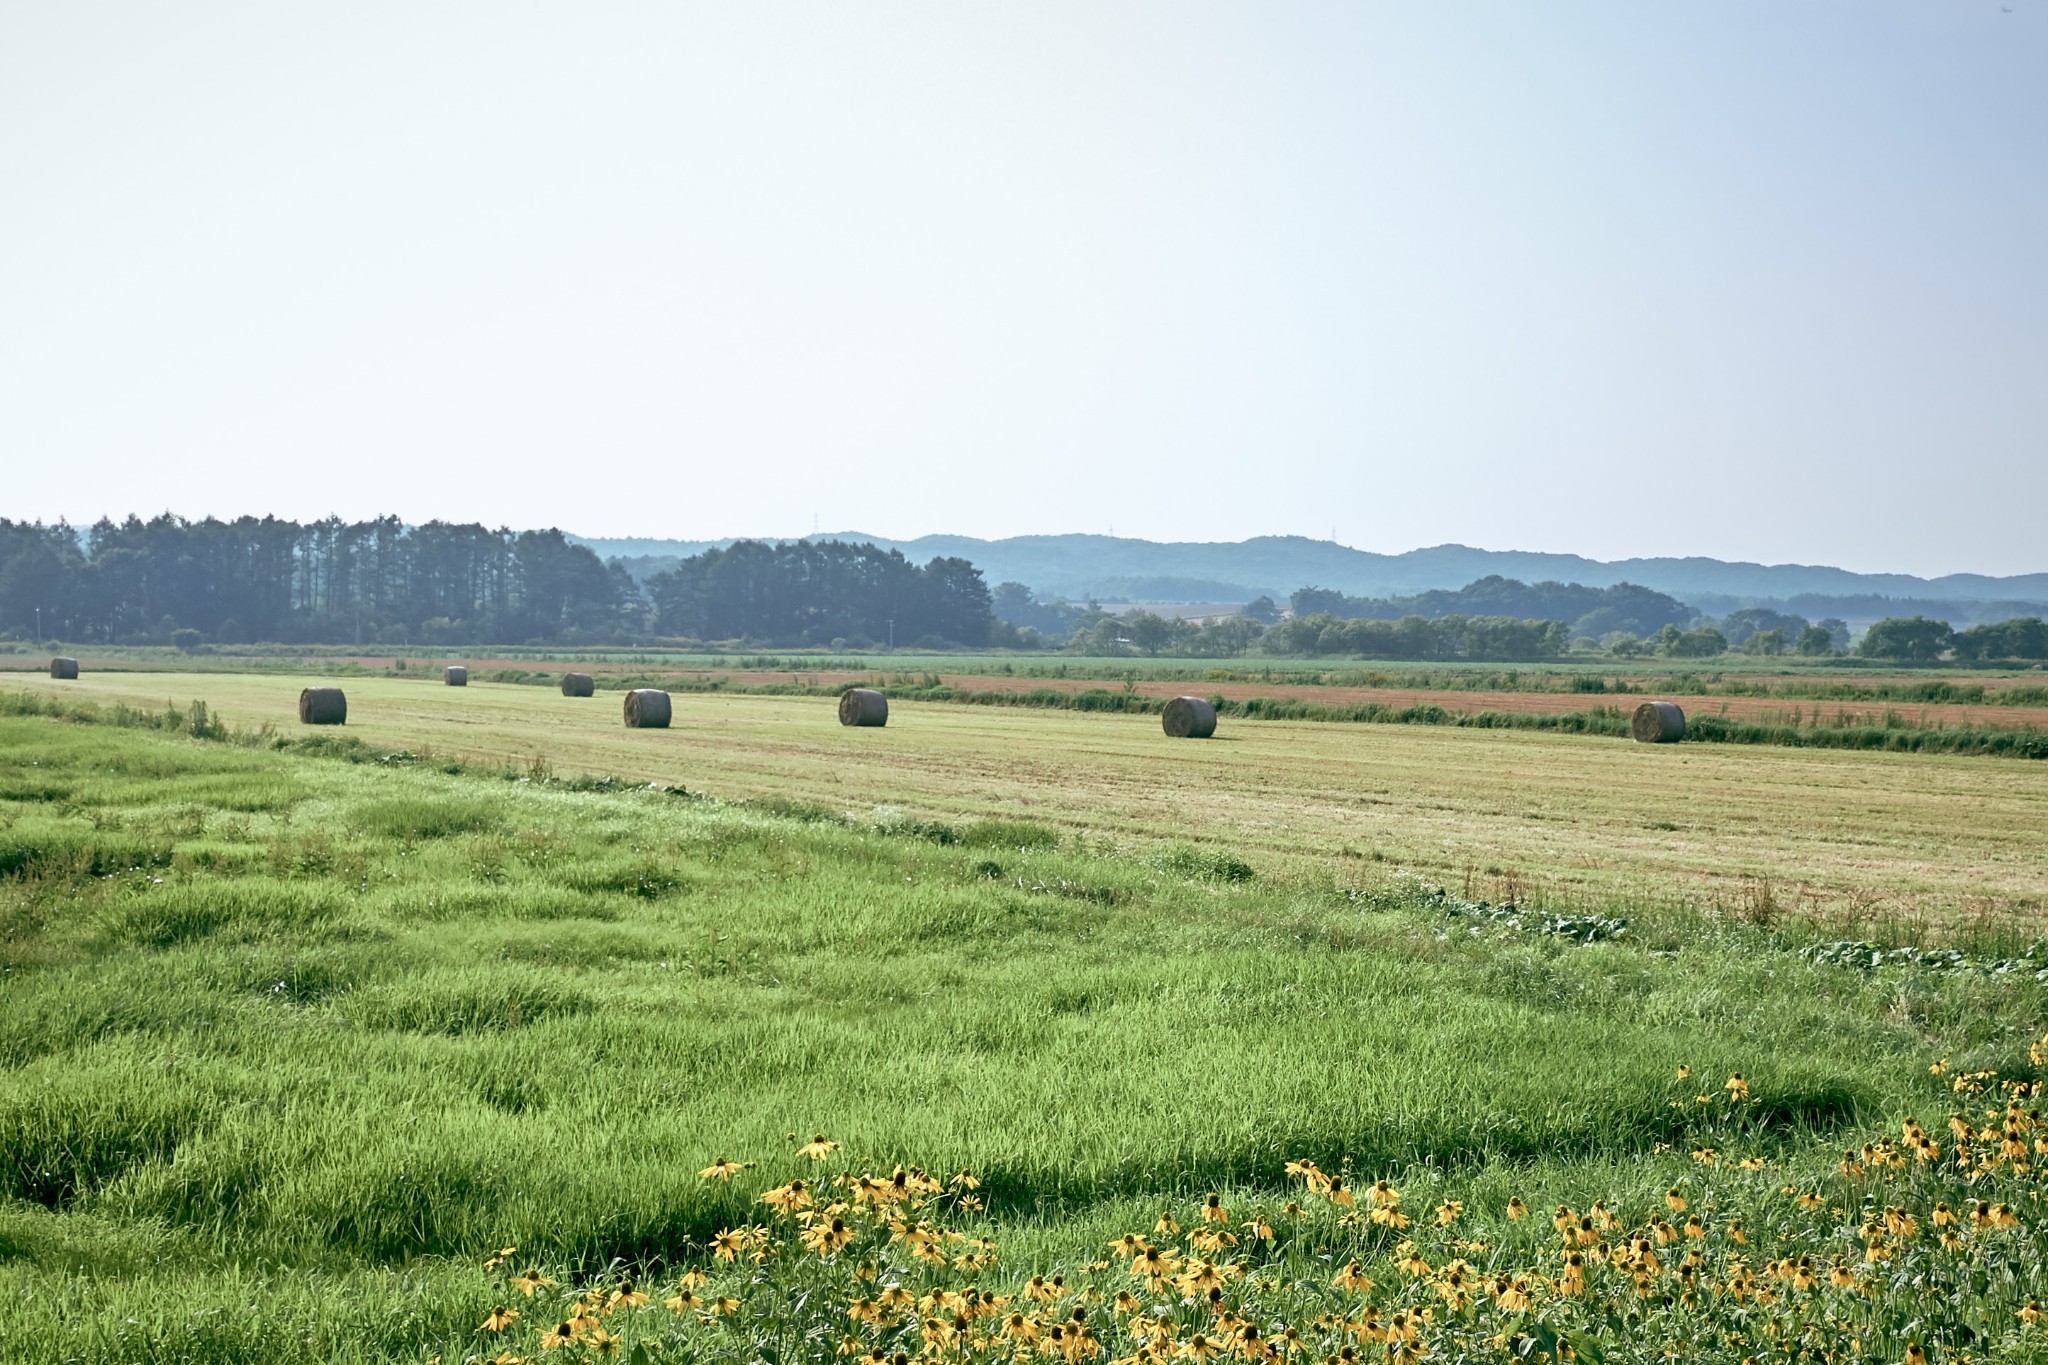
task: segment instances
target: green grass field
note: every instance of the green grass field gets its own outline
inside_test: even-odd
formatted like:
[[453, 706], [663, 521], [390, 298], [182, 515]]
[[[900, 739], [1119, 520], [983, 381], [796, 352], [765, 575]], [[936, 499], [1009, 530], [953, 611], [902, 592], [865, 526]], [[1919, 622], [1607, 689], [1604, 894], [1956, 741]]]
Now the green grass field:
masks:
[[[1213, 744], [1168, 743], [1150, 718], [902, 706], [885, 731], [843, 731], [815, 699], [681, 697], [674, 731], [626, 732], [609, 697], [573, 702], [536, 689], [353, 678], [347, 730], [308, 737], [289, 721], [294, 678], [101, 675], [61, 689], [63, 700], [153, 706], [198, 695], [246, 741], [0, 713], [0, 1359], [30, 1361], [456, 1360], [536, 1347], [543, 1315], [585, 1314], [548, 1294], [704, 1268], [743, 1312], [605, 1303], [551, 1359], [598, 1358], [611, 1332], [646, 1359], [833, 1359], [856, 1347], [1012, 1359], [1016, 1337], [931, 1345], [944, 1304], [871, 1331], [845, 1308], [888, 1281], [1019, 1290], [1034, 1272], [1106, 1286], [1056, 1303], [1108, 1317], [1123, 1268], [1091, 1269], [1109, 1239], [1219, 1192], [1234, 1215], [1282, 1217], [1290, 1159], [1400, 1185], [1432, 1273], [1400, 1271], [1401, 1238], [1323, 1201], [1274, 1242], [1214, 1256], [1250, 1267], [1224, 1315], [1193, 1291], [1154, 1289], [1145, 1304], [1190, 1360], [1189, 1334], [1250, 1320], [1299, 1321], [1306, 1360], [1355, 1344], [1398, 1360], [1404, 1340], [1312, 1324], [1331, 1313], [1419, 1312], [1438, 1355], [1657, 1359], [1667, 1340], [1704, 1359], [1808, 1342], [1815, 1359], [1896, 1359], [1923, 1340], [1942, 1358], [2035, 1358], [2021, 1308], [2042, 1291], [2037, 1197], [2026, 1170], [1835, 1174], [1842, 1152], [1913, 1112], [1934, 1128], [1958, 1101], [1930, 1061], [2031, 1077], [2047, 1002], [2033, 962], [1829, 966], [1797, 951], [1851, 912], [1961, 943], [1978, 957], [2030, 941], [2043, 893], [2045, 777], [2033, 766], [1914, 755], [1660, 748], [1545, 734], [1244, 724]], [[1745, 1219], [1758, 1245], [1863, 1267], [1794, 1308], [1684, 1287], [1674, 1246], [1667, 1297], [1566, 1291], [1547, 1215], [1511, 1223], [1504, 1202], [1604, 1204], [1645, 1228], [1679, 1187], [1709, 1216], [1711, 1272], [1736, 1276], [1751, 1255], [1728, 1224]], [[984, 1209], [948, 1208], [953, 1227], [1002, 1246], [996, 1266], [927, 1268], [875, 1221], [845, 1256], [810, 1256], [789, 1225], [752, 1269], [708, 1257], [711, 1238], [766, 1216], [752, 1195], [794, 1175], [901, 1164], [977, 1173]], [[1932, 1202], [2015, 1201], [2025, 1218], [1937, 1247]], [[1529, 1281], [1532, 1306], [1445, 1289], [1448, 1259]], [[512, 1245], [564, 1285], [527, 1301], [482, 1262]], [[1864, 1265], [1858, 1220], [1897, 1201], [1919, 1224]], [[1326, 1303], [1347, 1257], [1382, 1286]], [[476, 1326], [508, 1303], [529, 1313], [501, 1342]], [[721, 1155], [764, 1164], [731, 1183], [697, 1173]], [[821, 1168], [791, 1154], [813, 1132], [843, 1144]], [[1741, 1106], [1695, 1099], [1739, 1071], [1749, 1088]], [[1467, 880], [1481, 900], [1528, 891], [1521, 914], [1461, 903]], [[1424, 1216], [1446, 1198], [1471, 1211], [1442, 1232]], [[1539, 907], [1626, 916], [1628, 922], [1547, 919]], [[1101, 1328], [1104, 1359], [1144, 1344]], [[1093, 1360], [1071, 1330], [1055, 1353]], [[1776, 1191], [1817, 1190], [1810, 1214]]]

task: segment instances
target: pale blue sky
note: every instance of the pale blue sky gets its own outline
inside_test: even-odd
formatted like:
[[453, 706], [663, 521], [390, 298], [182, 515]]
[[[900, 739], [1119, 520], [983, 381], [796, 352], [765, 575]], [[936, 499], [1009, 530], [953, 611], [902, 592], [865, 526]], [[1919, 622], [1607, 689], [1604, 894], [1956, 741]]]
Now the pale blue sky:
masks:
[[1712, 4], [662, 4], [36, 5], [0, 4], [0, 515], [401, 513], [627, 535], [790, 534], [850, 526], [895, 536], [1108, 530], [1169, 540], [1308, 533], [1388, 552], [1445, 541], [1598, 555], [1695, 554], [1926, 573], [2048, 570], [2048, 0]]

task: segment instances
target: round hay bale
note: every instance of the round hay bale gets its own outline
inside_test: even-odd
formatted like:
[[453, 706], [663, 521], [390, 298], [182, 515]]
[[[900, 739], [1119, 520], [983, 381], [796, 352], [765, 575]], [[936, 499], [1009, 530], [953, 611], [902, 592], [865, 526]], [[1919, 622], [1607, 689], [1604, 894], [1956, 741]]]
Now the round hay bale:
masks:
[[1208, 700], [1199, 697], [1183, 696], [1168, 701], [1162, 711], [1162, 727], [1167, 736], [1177, 738], [1207, 738], [1214, 735], [1217, 717], [1214, 707]]
[[624, 724], [630, 728], [666, 728], [670, 725], [672, 710], [669, 693], [658, 689], [634, 689], [627, 692], [624, 699]]
[[467, 686], [467, 671], [465, 666], [447, 666], [444, 671], [444, 681], [447, 686], [456, 687]]
[[310, 687], [302, 690], [298, 705], [299, 721], [311, 725], [340, 725], [346, 723], [347, 705], [343, 690], [335, 687]]
[[1685, 718], [1683, 710], [1675, 703], [1660, 701], [1644, 701], [1636, 707], [1631, 718], [1631, 735], [1638, 743], [1667, 743], [1681, 741], [1685, 732]]
[[561, 684], [561, 693], [566, 697], [576, 697], [586, 698], [594, 696], [594, 681], [593, 676], [585, 673], [569, 673], [564, 675]]
[[838, 716], [842, 726], [857, 727], [879, 727], [887, 725], [888, 705], [886, 697], [881, 691], [856, 687], [841, 694], [838, 705]]
[[54, 679], [73, 680], [79, 677], [79, 665], [76, 659], [62, 656], [51, 659], [49, 676]]

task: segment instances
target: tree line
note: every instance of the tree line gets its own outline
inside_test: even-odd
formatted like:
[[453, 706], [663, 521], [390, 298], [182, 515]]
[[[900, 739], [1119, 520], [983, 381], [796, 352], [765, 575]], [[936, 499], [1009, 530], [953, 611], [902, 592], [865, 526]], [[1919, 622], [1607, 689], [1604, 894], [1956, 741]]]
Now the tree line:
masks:
[[[1095, 655], [1136, 653], [1223, 657], [1253, 652], [1408, 660], [1534, 661], [1597, 648], [1615, 656], [1838, 655], [1849, 648], [1848, 626], [1755, 607], [1704, 620], [1678, 600], [1634, 585], [1527, 584], [1493, 575], [1459, 589], [1372, 600], [1310, 587], [1292, 594], [1290, 614], [1263, 598], [1231, 617], [1192, 623], [1137, 610], [1114, 615], [1097, 605], [1038, 600], [1026, 585], [1002, 583], [992, 593], [970, 561], [942, 556], [920, 566], [871, 544], [742, 541], [679, 561], [639, 584], [619, 559], [608, 564], [555, 529], [515, 531], [473, 523], [262, 519], [189, 520], [169, 515], [99, 521], [82, 533], [67, 524], [0, 520], [0, 636], [128, 644], [348, 643], [429, 644], [744, 642], [775, 645], [1054, 648]], [[1918, 615], [1878, 620], [1854, 647], [1862, 657], [1910, 662], [2048, 660], [2048, 625], [2031, 616], [1955, 631], [1947, 622]]]
[[936, 559], [922, 568], [871, 545], [742, 542], [688, 559], [640, 586], [619, 560], [608, 564], [555, 529], [517, 531], [435, 521], [408, 526], [396, 518], [301, 523], [273, 517], [189, 520], [168, 515], [100, 521], [82, 534], [67, 524], [0, 520], [0, 636], [119, 644], [364, 643], [395, 644], [608, 644], [667, 639], [865, 646], [890, 643], [984, 645], [990, 633], [990, 598], [977, 568], [962, 559]]
[[882, 551], [872, 544], [742, 541], [695, 555], [648, 579], [646, 587], [660, 634], [705, 640], [756, 639], [782, 644], [864, 647], [900, 644], [934, 647], [986, 644], [991, 632], [991, 595], [978, 568], [964, 558], [936, 557], [920, 568], [897, 550]]
[[[1853, 653], [1866, 658], [1927, 662], [1950, 658], [1963, 662], [2048, 660], [2048, 628], [2033, 616], [1955, 631], [1945, 622], [1920, 617], [1888, 618], [1875, 623], [1851, 649], [1851, 628], [1838, 617], [1811, 622], [1801, 616], [1759, 606], [1708, 619], [1676, 599], [1628, 584], [1598, 590], [1575, 584], [1527, 584], [1495, 576], [1462, 588], [1387, 599], [1352, 598], [1317, 587], [1292, 593], [1289, 614], [1262, 597], [1231, 618], [1185, 621], [1137, 609], [1113, 615], [1094, 603], [1042, 602], [1024, 584], [1001, 583], [994, 592], [994, 645], [1022, 648], [1057, 647], [1085, 655], [1162, 654], [1186, 657], [1227, 657], [1250, 653], [1428, 661], [1447, 660], [1530, 661], [1601, 652], [1617, 657], [1713, 658], [1726, 654], [1823, 658]], [[1388, 613], [1396, 606], [1435, 608], [1476, 602], [1579, 610], [1577, 619], [1459, 611]]]
[[394, 516], [350, 523], [334, 518], [304, 523], [273, 517], [193, 521], [166, 514], [151, 519], [101, 520], [82, 534], [67, 525], [0, 521], [0, 630], [14, 635], [114, 643], [275, 642], [507, 643], [609, 635], [629, 618], [639, 594], [629, 575], [552, 529], [519, 531], [437, 521], [409, 527]]
[[1397, 621], [1409, 618], [1444, 619], [1456, 616], [1564, 622], [1570, 638], [1585, 637], [1598, 639], [1618, 632], [1641, 638], [1668, 626], [1686, 627], [1698, 614], [1692, 607], [1661, 592], [1625, 582], [1604, 588], [1552, 581], [1531, 584], [1491, 574], [1456, 590], [1433, 590], [1407, 597], [1361, 598], [1318, 587], [1304, 587], [1291, 594], [1290, 605], [1295, 618], [1323, 615], [1339, 618]]
[[1917, 615], [1884, 619], [1873, 624], [1858, 643], [1858, 653], [1866, 657], [1914, 662], [1930, 662], [1949, 656], [1964, 662], [2048, 660], [2048, 623], [2039, 617], [2016, 618], [1955, 631], [1948, 622]]

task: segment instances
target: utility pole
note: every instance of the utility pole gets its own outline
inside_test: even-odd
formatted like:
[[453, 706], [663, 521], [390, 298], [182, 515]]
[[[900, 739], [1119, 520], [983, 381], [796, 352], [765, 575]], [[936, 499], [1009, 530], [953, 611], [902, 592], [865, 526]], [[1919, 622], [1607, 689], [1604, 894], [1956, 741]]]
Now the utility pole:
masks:
[[894, 622], [892, 617], [888, 622], [888, 646], [893, 652], [893, 632]]
[[40, 623], [40, 608], [38, 605], [35, 609], [37, 641], [39, 648], [42, 642], [42, 637]]

